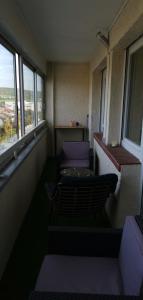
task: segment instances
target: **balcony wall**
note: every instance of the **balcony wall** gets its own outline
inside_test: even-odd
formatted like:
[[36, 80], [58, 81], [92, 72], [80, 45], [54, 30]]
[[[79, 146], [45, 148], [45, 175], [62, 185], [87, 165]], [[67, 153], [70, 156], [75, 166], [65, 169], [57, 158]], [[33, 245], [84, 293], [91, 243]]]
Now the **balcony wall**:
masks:
[[16, 239], [25, 216], [30, 204], [43, 169], [45, 163], [47, 158], [47, 132], [44, 135], [35, 146], [32, 151], [28, 156], [14, 173], [9, 180], [0, 193], [0, 255], [0, 278], [4, 270], [9, 257], [13, 246]]

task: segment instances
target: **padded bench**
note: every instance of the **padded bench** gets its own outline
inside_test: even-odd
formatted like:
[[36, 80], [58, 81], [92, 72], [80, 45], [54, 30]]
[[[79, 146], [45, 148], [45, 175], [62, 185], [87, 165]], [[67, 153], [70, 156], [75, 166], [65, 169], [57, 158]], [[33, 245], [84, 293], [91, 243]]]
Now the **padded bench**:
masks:
[[90, 166], [90, 151], [89, 142], [83, 141], [67, 141], [63, 143], [62, 156], [62, 158], [60, 164], [60, 169], [71, 168], [80, 168], [78, 167], [89, 168]]
[[[125, 218], [126, 219], [123, 231], [119, 252], [111, 257], [109, 251], [110, 245], [105, 245], [108, 249], [107, 257], [103, 250], [100, 258], [99, 252], [97, 256], [84, 256], [68, 255], [62, 255], [62, 250], [59, 256], [55, 253], [45, 256], [37, 281], [35, 289], [36, 293], [43, 292], [55, 293], [86, 294], [113, 295], [118, 296], [122, 295], [127, 296], [139, 296], [140, 294], [143, 278], [143, 235], [134, 217], [130, 216]], [[99, 245], [97, 245], [97, 252], [99, 248]], [[70, 237], [70, 232], [68, 234]], [[107, 244], [106, 237], [105, 240]]]

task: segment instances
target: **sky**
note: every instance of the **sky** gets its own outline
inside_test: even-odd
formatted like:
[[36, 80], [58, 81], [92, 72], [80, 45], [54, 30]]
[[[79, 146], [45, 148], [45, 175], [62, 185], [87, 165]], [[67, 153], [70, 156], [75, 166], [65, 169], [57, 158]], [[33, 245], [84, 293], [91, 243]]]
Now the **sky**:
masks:
[[[3, 87], [14, 88], [14, 65], [13, 54], [0, 44], [0, 87]], [[23, 69], [24, 85], [24, 89], [33, 91], [32, 90], [34, 89], [34, 81], [33, 72], [25, 65], [23, 65]], [[38, 74], [37, 79], [37, 90], [40, 91], [42, 90], [42, 83], [41, 78]]]
[[14, 86], [13, 66], [13, 54], [12, 54], [6, 49], [1, 45], [0, 46], [0, 87], [6, 87], [13, 88]]

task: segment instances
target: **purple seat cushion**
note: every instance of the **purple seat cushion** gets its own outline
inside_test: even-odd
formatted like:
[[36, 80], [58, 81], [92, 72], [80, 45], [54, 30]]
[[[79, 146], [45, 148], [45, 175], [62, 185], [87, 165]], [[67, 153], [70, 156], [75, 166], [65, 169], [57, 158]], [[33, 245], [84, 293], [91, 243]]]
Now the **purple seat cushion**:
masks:
[[44, 259], [37, 282], [35, 290], [38, 291], [61, 292], [76, 293], [83, 293], [94, 294], [92, 293], [101, 294], [110, 294], [117, 295], [121, 294], [121, 282], [120, 273], [118, 265], [118, 259], [113, 258], [79, 257], [73, 256], [51, 255], [47, 255]]
[[72, 160], [70, 159], [75, 160], [88, 160], [89, 158], [89, 142], [79, 141], [81, 142], [64, 142], [63, 145], [63, 149], [65, 157], [65, 159]]
[[119, 257], [120, 268], [122, 277], [124, 294], [127, 295], [139, 295], [140, 291], [141, 284], [143, 280], [143, 235], [140, 230], [134, 218], [135, 217], [129, 216], [131, 217], [126, 217], [126, 221], [124, 227], [121, 245]]
[[62, 161], [61, 166], [60, 164], [60, 168], [64, 169], [65, 168], [69, 168], [78, 167], [76, 168], [80, 167], [89, 168], [89, 160], [68, 160], [70, 159]]

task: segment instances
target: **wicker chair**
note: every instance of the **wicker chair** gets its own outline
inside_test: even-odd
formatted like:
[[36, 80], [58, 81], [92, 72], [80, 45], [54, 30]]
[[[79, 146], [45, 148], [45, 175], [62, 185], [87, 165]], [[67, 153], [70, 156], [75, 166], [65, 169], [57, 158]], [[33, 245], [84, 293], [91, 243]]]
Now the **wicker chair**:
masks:
[[[85, 221], [89, 222], [89, 220], [95, 220], [95, 217], [100, 216], [105, 212], [105, 205], [107, 200], [110, 195], [114, 193], [118, 179], [117, 175], [113, 174], [106, 174], [106, 175], [87, 177], [63, 177], [59, 183], [58, 182], [57, 188], [54, 194], [51, 198], [51, 208], [52, 220], [56, 222], [60, 216], [63, 221], [65, 216], [65, 221], [69, 223], [72, 221], [75, 225], [81, 225], [79, 222], [83, 221], [86, 226]], [[78, 220], [78, 224], [77, 224], [77, 220]]]

